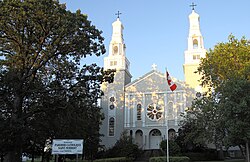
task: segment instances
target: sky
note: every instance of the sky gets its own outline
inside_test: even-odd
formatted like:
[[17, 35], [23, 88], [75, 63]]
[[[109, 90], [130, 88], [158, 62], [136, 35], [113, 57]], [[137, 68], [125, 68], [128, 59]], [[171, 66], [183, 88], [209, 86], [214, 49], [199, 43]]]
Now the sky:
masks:
[[130, 62], [130, 71], [133, 80], [137, 79], [152, 70], [152, 65], [157, 64], [157, 70], [164, 73], [166, 66], [172, 78], [184, 81], [183, 65], [184, 63], [184, 52], [187, 48], [187, 41], [189, 29], [189, 21], [188, 17], [192, 10], [190, 6], [193, 3], [197, 5], [194, 11], [200, 15], [200, 27], [204, 41], [204, 45], [207, 50], [212, 48], [220, 42], [227, 42], [229, 34], [233, 34], [236, 38], [240, 39], [244, 36], [250, 40], [250, 0], [163, 0], [60, 0], [60, 3], [66, 3], [67, 10], [74, 12], [78, 9], [83, 13], [88, 15], [88, 18], [97, 28], [103, 32], [102, 35], [105, 39], [104, 43], [107, 51], [104, 55], [99, 57], [91, 56], [81, 61], [86, 64], [95, 63], [103, 68], [104, 62], [104, 57], [107, 57], [112, 34], [112, 23], [116, 21], [117, 15], [115, 15], [118, 11], [121, 12], [120, 19], [124, 27], [123, 34], [124, 41], [126, 45], [126, 56]]

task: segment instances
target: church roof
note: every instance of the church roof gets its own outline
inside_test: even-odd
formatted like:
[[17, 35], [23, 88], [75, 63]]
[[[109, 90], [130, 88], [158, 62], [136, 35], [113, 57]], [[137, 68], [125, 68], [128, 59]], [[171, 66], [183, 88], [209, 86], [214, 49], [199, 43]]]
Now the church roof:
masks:
[[[155, 69], [154, 69], [135, 80], [125, 86], [126, 91], [128, 91], [135, 90], [139, 92], [152, 91], [170, 91], [170, 89], [167, 83], [166, 76], [165, 74]], [[177, 86], [177, 90], [183, 90], [185, 86], [184, 87], [184, 82], [182, 82], [172, 77], [172, 79]]]
[[130, 83], [125, 86], [126, 87], [128, 87], [137, 83], [141, 81], [151, 75], [153, 74], [151, 73], [155, 73], [159, 75], [164, 75], [162, 73], [156, 70], [152, 70], [142, 76], [136, 79]]

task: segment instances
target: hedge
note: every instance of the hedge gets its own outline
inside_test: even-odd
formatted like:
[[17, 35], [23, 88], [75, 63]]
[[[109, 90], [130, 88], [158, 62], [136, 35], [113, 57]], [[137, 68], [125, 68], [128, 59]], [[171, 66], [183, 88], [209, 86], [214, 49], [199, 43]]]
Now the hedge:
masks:
[[[190, 158], [185, 156], [181, 156], [179, 157], [169, 157], [169, 162], [189, 162], [190, 160]], [[151, 157], [149, 160], [149, 162], [166, 162], [166, 156], [163, 156], [159, 157]]]
[[94, 160], [94, 162], [133, 162], [133, 160], [129, 158], [123, 157], [115, 157], [117, 158], [112, 158], [98, 159]]

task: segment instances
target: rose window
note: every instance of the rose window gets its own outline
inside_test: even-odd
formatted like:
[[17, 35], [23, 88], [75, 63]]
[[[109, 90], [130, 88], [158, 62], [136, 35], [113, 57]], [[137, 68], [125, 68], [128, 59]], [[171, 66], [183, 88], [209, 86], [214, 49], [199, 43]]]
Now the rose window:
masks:
[[163, 109], [159, 106], [155, 104], [150, 104], [147, 108], [147, 116], [150, 120], [155, 121], [156, 121], [162, 118], [163, 114]]

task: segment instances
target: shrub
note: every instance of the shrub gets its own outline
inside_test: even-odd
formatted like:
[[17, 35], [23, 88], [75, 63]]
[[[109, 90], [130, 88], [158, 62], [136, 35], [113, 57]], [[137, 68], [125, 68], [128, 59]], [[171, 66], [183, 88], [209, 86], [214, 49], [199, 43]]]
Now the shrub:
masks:
[[[175, 156], [180, 154], [181, 150], [180, 146], [174, 141], [173, 140], [169, 140], [168, 142], [169, 146], [169, 155], [171, 156]], [[166, 149], [166, 142], [168, 141], [164, 140], [160, 143], [161, 150], [162, 149], [165, 153]]]
[[139, 155], [141, 151], [137, 145], [132, 143], [132, 138], [129, 136], [128, 136], [126, 131], [122, 133], [120, 138], [111, 149], [107, 150], [101, 158], [112, 157], [121, 157], [134, 158], [134, 159]]
[[113, 158], [99, 159], [93, 161], [95, 162], [130, 162], [134, 161], [130, 158], [122, 157], [118, 157], [117, 158]]
[[[189, 162], [190, 160], [190, 158], [185, 156], [180, 156], [182, 157], [169, 157], [169, 162]], [[161, 156], [163, 157], [151, 157], [149, 160], [149, 162], [166, 162], [166, 156]]]
[[193, 161], [207, 161], [218, 160], [218, 158], [216, 150], [212, 151], [214, 150], [206, 150], [203, 152], [191, 152], [185, 153], [185, 156], [187, 156]]

